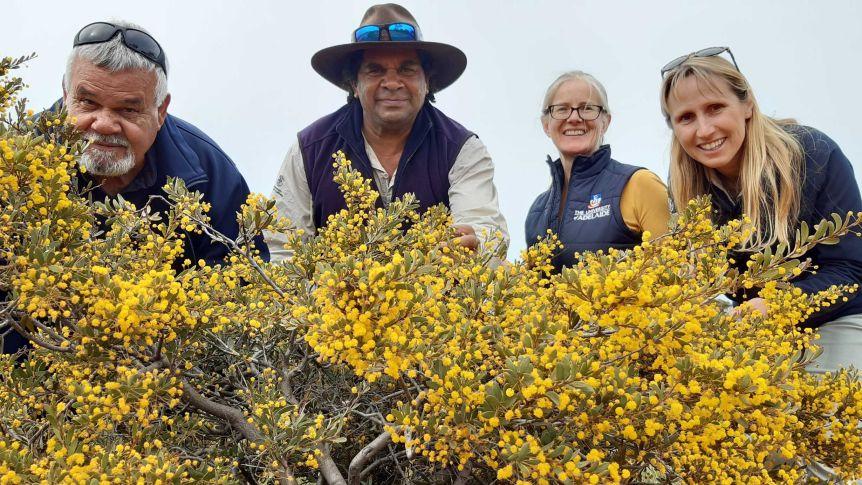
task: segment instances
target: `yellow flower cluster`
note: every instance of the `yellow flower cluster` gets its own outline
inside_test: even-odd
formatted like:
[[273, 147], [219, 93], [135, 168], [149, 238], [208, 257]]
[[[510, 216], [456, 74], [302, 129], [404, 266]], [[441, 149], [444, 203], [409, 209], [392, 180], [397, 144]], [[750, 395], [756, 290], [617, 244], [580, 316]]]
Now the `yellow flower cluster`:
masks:
[[0, 58], [0, 113], [6, 112], [16, 101], [17, 95], [24, 86], [21, 79], [14, 77], [10, 78], [9, 75], [11, 71], [19, 68], [27, 61], [33, 57], [33, 55], [14, 59], [11, 57], [6, 57]]
[[[349, 162], [340, 152], [335, 163], [339, 169], [336, 178], [345, 194], [349, 209], [333, 215], [315, 243], [332, 250], [326, 257], [327, 268], [314, 274], [313, 281], [317, 288], [308, 304], [294, 306], [291, 314], [306, 321], [305, 340], [324, 358], [349, 364], [356, 374], [374, 383], [383, 373], [394, 379], [436, 356], [427, 354], [428, 340], [440, 330], [431, 324], [450, 312], [435, 296], [444, 293], [454, 275], [441, 273], [439, 269], [463, 257], [463, 250], [450, 243], [451, 234], [447, 229], [449, 218], [442, 210], [431, 210], [421, 220], [414, 212], [407, 217], [412, 199], [394, 202], [388, 211], [373, 208], [378, 194], [358, 172], [349, 170]], [[407, 230], [402, 229], [405, 218], [411, 224]], [[356, 250], [352, 255], [344, 250]], [[408, 246], [401, 241], [413, 243]]]
[[[42, 483], [77, 485], [83, 483], [113, 484], [148, 483], [232, 483], [227, 472], [231, 464], [221, 459], [214, 460], [217, 466], [201, 467], [199, 461], [191, 459], [181, 460], [167, 451], [160, 442], [147, 442], [144, 447], [149, 451], [141, 452], [132, 447], [121, 444], [108, 448], [98, 445], [63, 443], [53, 437], [48, 439], [43, 458], [35, 458], [28, 449], [19, 442], [0, 441], [0, 483], [9, 484]], [[12, 455], [29, 466], [16, 469], [9, 466]]]

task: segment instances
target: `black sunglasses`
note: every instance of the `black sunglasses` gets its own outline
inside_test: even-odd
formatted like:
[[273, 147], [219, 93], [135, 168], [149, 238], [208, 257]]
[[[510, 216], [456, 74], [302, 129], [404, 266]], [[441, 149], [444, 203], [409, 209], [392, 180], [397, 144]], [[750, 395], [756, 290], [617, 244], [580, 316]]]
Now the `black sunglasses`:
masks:
[[74, 37], [73, 48], [80, 45], [106, 43], [119, 33], [125, 46], [143, 56], [157, 65], [167, 74], [166, 60], [164, 52], [157, 41], [150, 35], [138, 29], [122, 27], [106, 22], [94, 22], [83, 27]]
[[373, 42], [381, 40], [381, 34], [383, 30], [387, 30], [390, 41], [413, 41], [417, 40], [416, 28], [410, 24], [402, 22], [396, 23], [377, 25], [369, 25], [358, 28], [354, 32], [354, 38], [355, 42]]
[[674, 59], [663, 66], [661, 70], [661, 76], [664, 77], [668, 72], [673, 70], [683, 64], [684, 62], [693, 57], [710, 57], [717, 56], [725, 52], [729, 54], [732, 62], [737, 71], [741, 72], [739, 69], [732, 52], [729, 47], [708, 47]]

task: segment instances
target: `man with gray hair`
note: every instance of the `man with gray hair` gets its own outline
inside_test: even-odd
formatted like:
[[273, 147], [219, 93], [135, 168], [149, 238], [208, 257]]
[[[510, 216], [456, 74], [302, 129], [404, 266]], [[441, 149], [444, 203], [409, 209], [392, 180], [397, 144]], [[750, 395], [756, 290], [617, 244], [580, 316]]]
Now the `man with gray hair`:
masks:
[[[250, 193], [247, 184], [231, 160], [209, 137], [192, 125], [167, 113], [171, 97], [167, 88], [167, 61], [164, 51], [156, 40], [142, 28], [126, 22], [95, 22], [83, 27], [75, 37], [73, 50], [68, 59], [63, 85], [64, 103], [79, 129], [90, 143], [80, 160], [87, 174], [97, 186], [92, 198], [99, 200], [119, 194], [140, 208], [148, 202], [155, 211], [165, 211], [168, 207], [161, 201], [149, 197], [161, 194], [168, 177], [182, 179], [190, 190], [202, 192], [204, 201], [210, 204], [211, 226], [226, 236], [235, 239], [239, 233], [235, 215]], [[187, 233], [184, 257], [194, 262], [202, 259], [211, 264], [222, 263], [229, 249], [204, 235]], [[268, 259], [268, 250], [260, 237], [257, 246], [263, 256]]]
[[[167, 59], [159, 43], [141, 27], [125, 22], [93, 22], [80, 29], [74, 40], [74, 47], [68, 58], [63, 84], [63, 103], [89, 144], [80, 161], [86, 172], [81, 175], [82, 186], [90, 182], [96, 187], [90, 193], [94, 201], [119, 195], [141, 208], [148, 203], [155, 212], [165, 212], [168, 208], [164, 201], [149, 197], [163, 194], [162, 188], [170, 177], [182, 179], [189, 189], [203, 194], [203, 200], [211, 205], [209, 213], [211, 226], [228, 237], [237, 238], [239, 230], [235, 215], [250, 193], [247, 184], [231, 160], [209, 137], [192, 125], [167, 113], [170, 98], [167, 87]], [[194, 262], [203, 260], [210, 264], [223, 263], [228, 253], [228, 248], [205, 235], [186, 232], [184, 255], [174, 265], [180, 269], [184, 258]], [[26, 340], [13, 331], [3, 337], [3, 353], [12, 353], [27, 345]], [[268, 260], [269, 254], [261, 236], [255, 242], [261, 256]], [[6, 297], [0, 293], [0, 302]]]

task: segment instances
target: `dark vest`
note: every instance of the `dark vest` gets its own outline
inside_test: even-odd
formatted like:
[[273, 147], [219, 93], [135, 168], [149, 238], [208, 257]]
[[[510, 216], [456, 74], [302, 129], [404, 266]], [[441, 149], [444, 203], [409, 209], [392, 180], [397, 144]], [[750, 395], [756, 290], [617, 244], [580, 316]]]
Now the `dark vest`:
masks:
[[548, 157], [552, 178], [552, 187], [536, 199], [528, 214], [525, 225], [525, 232], [528, 246], [534, 244], [539, 237], [544, 237], [549, 229], [558, 236], [565, 248], [553, 258], [553, 263], [558, 272], [563, 267], [572, 266], [576, 261], [574, 257], [575, 252], [606, 250], [610, 248], [629, 249], [641, 242], [641, 237], [626, 226], [620, 210], [621, 194], [631, 176], [642, 168], [620, 163], [611, 158], [611, 150], [607, 144], [590, 156], [579, 156], [574, 161], [562, 218], [558, 217], [564, 180], [564, 173], [560, 159], [553, 161]]
[[[365, 149], [365, 142], [361, 132], [363, 117], [362, 107], [358, 101], [352, 101], [337, 111], [318, 120], [300, 132], [298, 136], [307, 180], [312, 198], [313, 222], [318, 229], [324, 225], [329, 215], [334, 214], [346, 207], [343, 196], [333, 178], [335, 172], [332, 155], [340, 150], [344, 152], [354, 168], [373, 182], [373, 169]], [[392, 196], [397, 199], [408, 193], [414, 193], [418, 199], [420, 213], [441, 202], [448, 207], [449, 172], [464, 144], [473, 134], [426, 102], [418, 114], [407, 140], [398, 165]], [[378, 199], [378, 207], [383, 204]]]

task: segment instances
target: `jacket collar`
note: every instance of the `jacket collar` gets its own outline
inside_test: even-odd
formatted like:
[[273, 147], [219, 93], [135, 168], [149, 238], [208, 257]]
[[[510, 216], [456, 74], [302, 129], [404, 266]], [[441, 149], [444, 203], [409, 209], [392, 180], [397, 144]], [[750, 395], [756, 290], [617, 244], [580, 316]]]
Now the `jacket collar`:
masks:
[[605, 169], [609, 163], [611, 158], [611, 149], [609, 145], [603, 145], [592, 154], [587, 156], [579, 156], [575, 158], [572, 168], [572, 176], [585, 177], [596, 175]]
[[131, 191], [134, 185], [136, 190], [151, 189], [158, 183], [162, 183], [168, 176], [182, 179], [189, 187], [208, 180], [208, 176], [202, 167], [200, 159], [186, 141], [178, 126], [178, 119], [168, 114], [153, 144], [145, 155], [145, 167], [127, 189]]
[[[611, 159], [611, 150], [610, 145], [601, 145], [601, 147], [590, 155], [584, 156], [577, 156], [573, 162], [572, 171], [572, 178], [586, 178], [594, 176], [598, 174], [607, 167]], [[547, 162], [551, 168], [552, 176], [555, 178], [559, 177], [561, 183], [563, 179], [563, 172], [561, 159], [552, 160], [548, 155]]]

